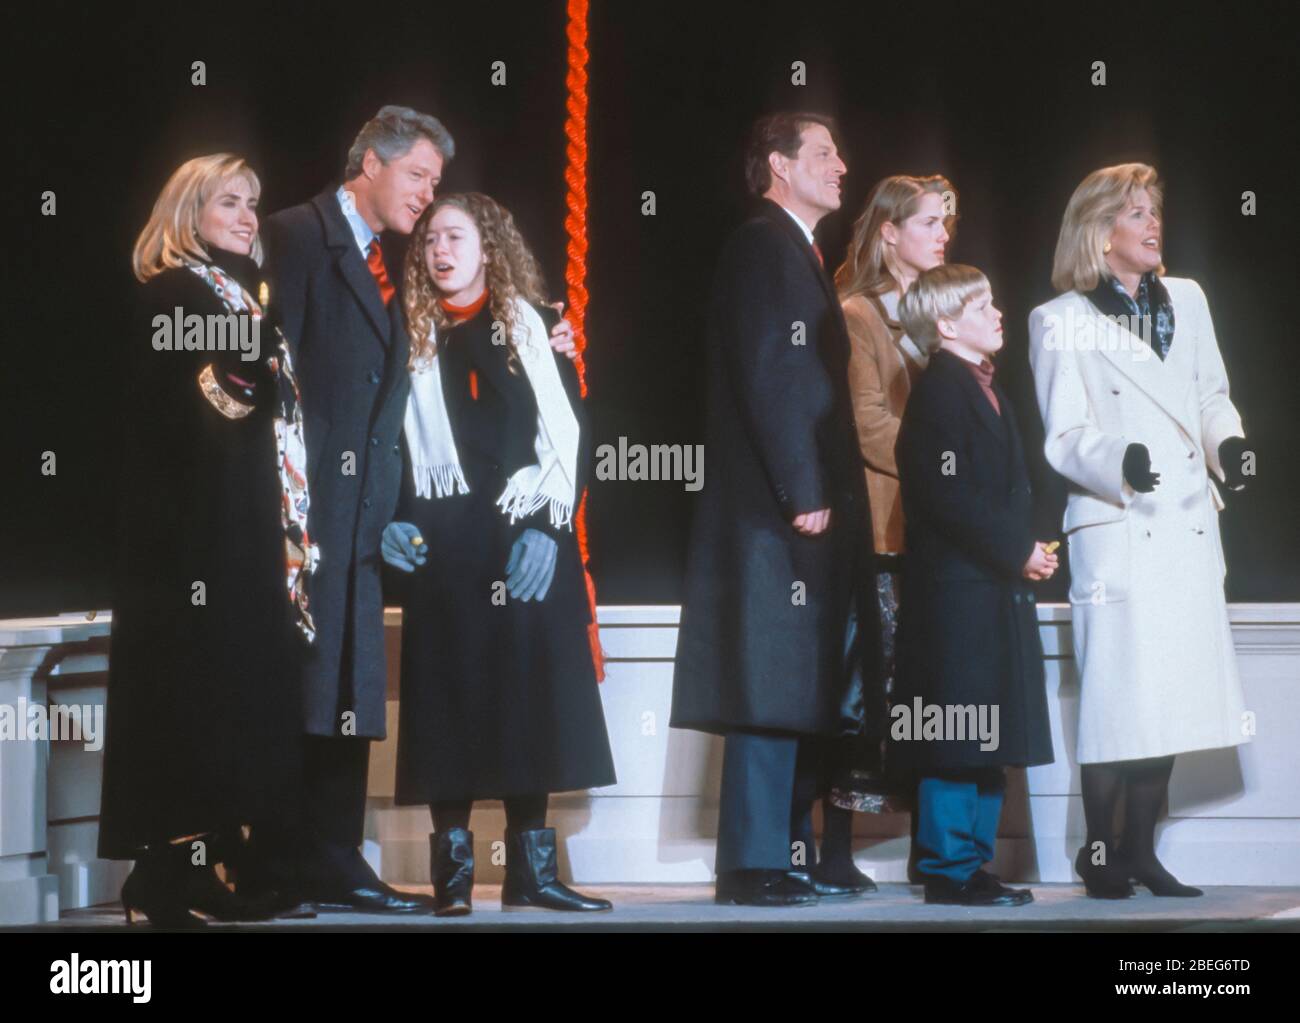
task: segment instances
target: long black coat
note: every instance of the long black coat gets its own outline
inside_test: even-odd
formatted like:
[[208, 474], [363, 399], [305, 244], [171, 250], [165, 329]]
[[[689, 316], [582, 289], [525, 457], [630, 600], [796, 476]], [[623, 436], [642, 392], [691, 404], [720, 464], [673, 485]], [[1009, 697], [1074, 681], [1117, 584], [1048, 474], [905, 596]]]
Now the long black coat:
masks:
[[[141, 286], [137, 314], [121, 345], [126, 372], [119, 405], [123, 418], [117, 560], [115, 569], [99, 850], [107, 858], [133, 858], [144, 843], [287, 817], [296, 805], [299, 723], [297, 664], [304, 641], [297, 633], [285, 583], [285, 545], [280, 516], [281, 491], [273, 418], [278, 402], [277, 385], [264, 360], [272, 353], [271, 331], [262, 332], [259, 361], [242, 361], [237, 353], [154, 351], [153, 316], [227, 314], [216, 294], [189, 269], [166, 270]], [[213, 362], [256, 384], [255, 408], [243, 418], [228, 419], [207, 398], [198, 384], [200, 370]], [[247, 258], [214, 252], [220, 266], [256, 295], [258, 268]], [[195, 581], [205, 584], [204, 603], [193, 603]]]
[[[706, 478], [693, 523], [674, 676], [672, 726], [719, 733], [765, 729], [804, 734], [838, 734], [845, 687], [846, 619], [855, 596], [860, 613], [859, 652], [869, 676], [880, 671], [878, 614], [875, 601], [870, 518], [847, 381], [848, 335], [834, 288], [803, 233], [784, 209], [765, 199], [759, 213], [736, 230], [724, 247], [714, 285], [707, 342]], [[791, 526], [796, 514], [831, 508], [831, 527], [819, 537], [804, 537]]]
[[[587, 631], [591, 616], [575, 532], [551, 526], [547, 506], [512, 524], [495, 503], [514, 471], [537, 462], [534, 446], [538, 409], [524, 370], [508, 372], [506, 346], [493, 343], [488, 307], [440, 336], [440, 380], [468, 493], [428, 499], [416, 496], [408, 466], [398, 518], [416, 524], [428, 546], [428, 561], [404, 579], [405, 587], [396, 799], [403, 804], [583, 789], [612, 784], [615, 776]], [[556, 572], [544, 601], [519, 602], [504, 594], [505, 567], [514, 541], [527, 527], [544, 531], [558, 542]], [[568, 359], [550, 352], [555, 359], [580, 428], [576, 493], [581, 495], [592, 453], [576, 371]], [[538, 310], [549, 328], [557, 318], [551, 309]], [[477, 400], [471, 396], [470, 372], [477, 374]]]
[[[307, 733], [325, 736], [349, 733], [374, 738], [384, 737], [386, 677], [379, 547], [383, 530], [392, 519], [400, 491], [402, 467], [400, 435], [409, 385], [406, 367], [409, 346], [398, 294], [385, 306], [332, 189], [305, 203], [268, 217], [263, 232], [271, 278], [271, 301], [292, 350], [301, 390], [311, 503], [309, 528], [322, 553], [311, 591], [317, 638], [304, 672], [304, 725]], [[388, 257], [388, 274], [395, 283], [401, 276], [395, 258]], [[355, 722], [343, 718], [351, 710]]]
[[996, 381], [993, 385], [1002, 414], [998, 415], [961, 358], [941, 349], [934, 354], [908, 400], [896, 444], [904, 513], [906, 547], [897, 638], [896, 706], [913, 710], [917, 696], [927, 705], [997, 707], [998, 748], [981, 752], [979, 739], [893, 741], [890, 754], [916, 770], [1044, 764], [1053, 760], [1034, 593], [1020, 572], [1034, 550], [1033, 499], [1016, 419], [1009, 399]]

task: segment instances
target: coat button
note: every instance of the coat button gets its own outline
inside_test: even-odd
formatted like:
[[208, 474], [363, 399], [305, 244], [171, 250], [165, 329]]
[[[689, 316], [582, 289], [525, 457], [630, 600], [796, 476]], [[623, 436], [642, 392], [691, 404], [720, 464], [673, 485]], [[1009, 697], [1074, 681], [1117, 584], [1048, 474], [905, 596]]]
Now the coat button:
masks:
[[392, 444], [392, 452], [395, 454], [400, 454], [400, 444]]
[[368, 509], [370, 508], [372, 503], [369, 497], [363, 499], [362, 504], [363, 508]]
[[370, 442], [372, 447], [377, 447], [380, 443], [380, 439], [376, 436], [371, 436]]
[[379, 372], [373, 370], [368, 373], [366, 378], [370, 383], [375, 384], [379, 383], [381, 378]]

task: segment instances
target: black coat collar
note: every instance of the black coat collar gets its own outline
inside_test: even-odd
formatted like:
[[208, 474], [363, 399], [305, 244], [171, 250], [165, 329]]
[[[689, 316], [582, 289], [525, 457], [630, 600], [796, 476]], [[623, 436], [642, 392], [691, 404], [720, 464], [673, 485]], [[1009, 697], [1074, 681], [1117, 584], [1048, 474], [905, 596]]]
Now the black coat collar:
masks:
[[774, 223], [784, 234], [792, 240], [803, 254], [810, 268], [818, 280], [832, 305], [839, 309], [839, 299], [832, 281], [800, 227], [794, 220], [792, 214], [772, 200], [763, 197], [758, 211], [759, 215]]
[[965, 395], [980, 421], [1001, 444], [1014, 443], [1016, 425], [1009, 401], [995, 376], [992, 386], [999, 403], [1000, 415], [993, 408], [975, 376], [968, 367], [961, 365], [964, 359], [940, 347], [930, 357], [930, 368], [956, 381], [956, 385]]
[[[321, 218], [327, 248], [333, 251], [338, 269], [364, 311], [382, 342], [387, 346], [392, 338], [390, 314], [381, 297], [376, 282], [357, 247], [356, 240], [339, 204], [336, 193], [338, 188], [330, 188], [313, 198], [312, 202]], [[394, 269], [388, 268], [389, 278], [393, 279]], [[395, 295], [391, 302], [399, 301]]]

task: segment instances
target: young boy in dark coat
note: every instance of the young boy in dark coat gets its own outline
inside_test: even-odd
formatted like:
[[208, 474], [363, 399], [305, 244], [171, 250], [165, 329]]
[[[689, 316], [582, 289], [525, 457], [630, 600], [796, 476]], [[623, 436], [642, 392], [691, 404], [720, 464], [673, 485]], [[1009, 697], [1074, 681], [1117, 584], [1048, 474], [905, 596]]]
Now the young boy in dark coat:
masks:
[[980, 867], [992, 860], [1004, 790], [1004, 767], [1049, 764], [1053, 757], [1032, 582], [1051, 578], [1058, 560], [1032, 533], [1032, 496], [1014, 413], [988, 358], [1002, 346], [1001, 313], [994, 307], [987, 278], [973, 267], [946, 263], [923, 273], [900, 301], [899, 314], [909, 336], [932, 355], [906, 406], [896, 446], [909, 557], [904, 569], [897, 645], [899, 697], [892, 713], [891, 740], [898, 756], [918, 777], [917, 866], [924, 878], [926, 902], [966, 905], [1021, 905], [1032, 901], [1032, 892], [1008, 888]]

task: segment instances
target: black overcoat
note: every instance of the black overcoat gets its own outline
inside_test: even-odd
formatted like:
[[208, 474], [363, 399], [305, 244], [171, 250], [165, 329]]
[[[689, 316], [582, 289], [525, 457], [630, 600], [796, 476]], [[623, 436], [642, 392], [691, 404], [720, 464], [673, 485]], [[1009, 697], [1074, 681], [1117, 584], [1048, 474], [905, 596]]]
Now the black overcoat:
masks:
[[[259, 360], [245, 362], [235, 353], [153, 350], [154, 315], [226, 315], [226, 309], [209, 286], [187, 268], [168, 269], [140, 287], [136, 317], [121, 342], [125, 371], [119, 406], [122, 422], [118, 540], [114, 577], [99, 852], [107, 858], [134, 858], [142, 844], [290, 816], [296, 804], [300, 737], [297, 668], [303, 641], [295, 627], [285, 579], [285, 544], [280, 515], [281, 490], [273, 416], [279, 405], [276, 382], [264, 360], [274, 352], [271, 331], [262, 331]], [[228, 419], [210, 402], [198, 384], [201, 369], [214, 362], [257, 386], [251, 413]], [[256, 296], [259, 272], [251, 259], [213, 252], [219, 266]]]
[[[859, 607], [858, 652], [868, 674], [880, 672], [878, 613], [874, 593], [869, 511], [847, 380], [848, 334], [834, 288], [799, 226], [777, 204], [764, 200], [758, 214], [739, 227], [725, 244], [714, 283], [708, 329], [704, 484], [693, 520], [674, 676], [672, 726], [723, 734], [742, 729], [832, 735], [841, 732], [840, 705], [845, 694], [846, 621], [855, 598]], [[814, 538], [798, 534], [791, 524], [796, 514], [831, 508], [830, 530]]]
[[[304, 671], [304, 731], [321, 736], [348, 734], [384, 738], [386, 678], [380, 548], [382, 532], [392, 519], [400, 491], [402, 467], [400, 436], [409, 384], [407, 373], [408, 340], [398, 294], [385, 305], [332, 189], [306, 203], [274, 214], [264, 224], [273, 307], [292, 350], [301, 390], [311, 503], [309, 528], [322, 553], [311, 587], [317, 639]], [[398, 283], [401, 268], [391, 256], [387, 261], [390, 280]]]
[[[470, 492], [429, 499], [416, 496], [408, 465], [398, 519], [416, 524], [428, 546], [428, 561], [405, 578], [396, 800], [402, 804], [489, 798], [590, 788], [614, 783], [615, 775], [587, 630], [591, 617], [575, 531], [551, 525], [547, 506], [512, 524], [496, 503], [514, 471], [536, 462], [537, 403], [525, 373], [508, 371], [506, 346], [493, 343], [490, 312], [486, 306], [475, 317], [440, 334], [440, 379], [460, 463]], [[514, 540], [527, 528], [539, 529], [558, 541], [555, 575], [543, 601], [517, 601], [504, 592], [505, 569]], [[551, 351], [544, 353], [555, 360], [580, 428], [576, 493], [582, 494], [592, 450], [576, 372], [570, 360]], [[558, 317], [551, 309], [538, 309], [548, 330]], [[470, 385], [471, 371], [477, 377], [476, 399]]]
[[[896, 645], [896, 707], [908, 710], [910, 718], [891, 722], [891, 756], [916, 770], [1046, 764], [1053, 760], [1034, 592], [1021, 573], [1034, 548], [1033, 497], [1011, 401], [996, 381], [993, 385], [1002, 414], [997, 415], [970, 369], [954, 354], [941, 349], [934, 354], [908, 400], [896, 444], [905, 523], [906, 546]], [[989, 725], [997, 707], [997, 748], [984, 751], [965, 723], [967, 738], [915, 739], [912, 725], [917, 697], [928, 706], [985, 708]]]

